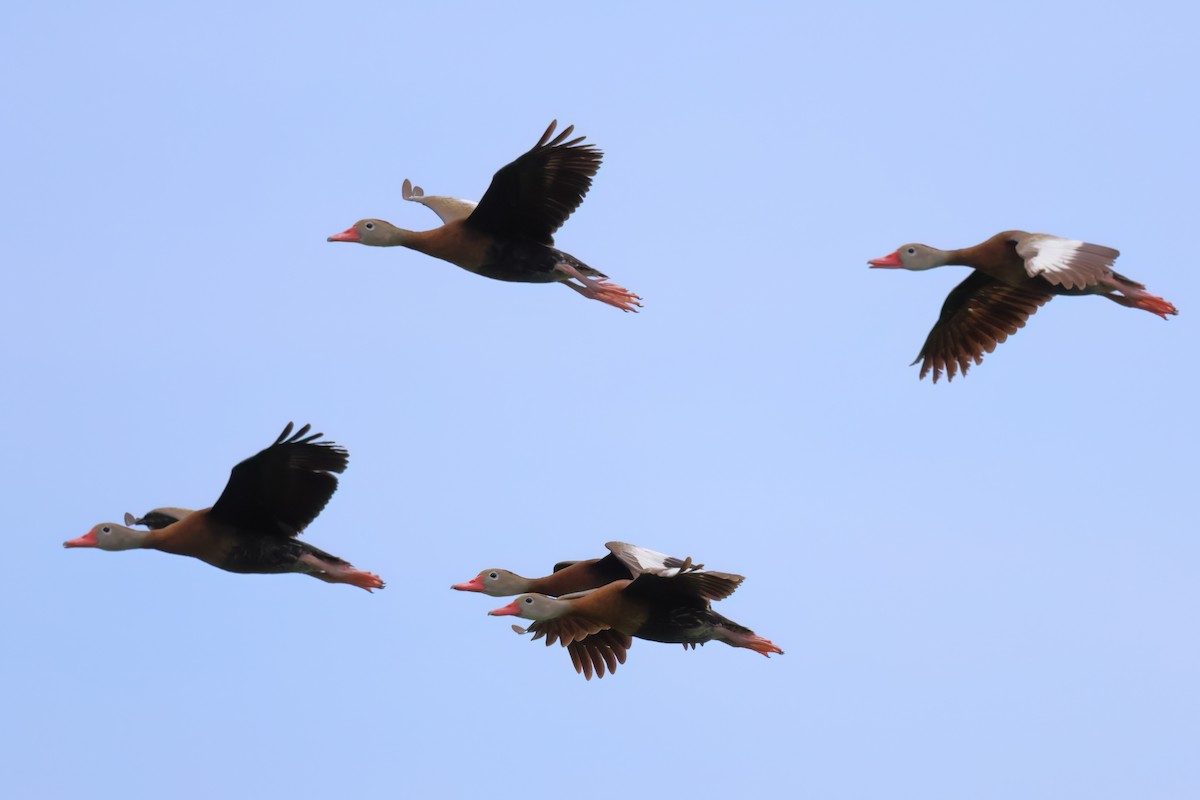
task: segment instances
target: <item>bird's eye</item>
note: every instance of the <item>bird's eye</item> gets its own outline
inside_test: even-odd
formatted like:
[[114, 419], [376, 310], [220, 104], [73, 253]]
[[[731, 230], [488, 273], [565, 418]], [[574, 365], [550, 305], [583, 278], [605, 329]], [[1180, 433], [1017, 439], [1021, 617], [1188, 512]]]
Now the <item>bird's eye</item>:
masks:
[[367, 230], [373, 230], [375, 226], [373, 222], [368, 222], [364, 224], [364, 228]]
[[109, 526], [106, 526], [102, 527], [101, 532], [106, 534], [111, 532], [111, 528]]
[[493, 571], [493, 572], [489, 573], [488, 578], [494, 580], [498, 578], [498, 573]]
[[525, 598], [525, 603], [528, 604], [532, 604], [534, 599], [530, 597], [526, 597], [528, 598]]
[[910, 255], [915, 255], [916, 251], [914, 247], [910, 247], [905, 251]]

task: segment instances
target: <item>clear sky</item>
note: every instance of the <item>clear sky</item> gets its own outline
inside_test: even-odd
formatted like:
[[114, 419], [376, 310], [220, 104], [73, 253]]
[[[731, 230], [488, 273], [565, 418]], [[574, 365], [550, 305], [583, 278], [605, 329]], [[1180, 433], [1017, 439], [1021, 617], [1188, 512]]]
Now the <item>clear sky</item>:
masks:
[[[38, 798], [387, 797], [726, 797], [768, 793], [819, 798], [1192, 798], [1200, 796], [1200, 601], [1197, 481], [1197, 11], [1186, 3], [471, 4], [467, 3], [10, 3], [0, 26], [5, 313], [1, 317], [8, 529], [0, 738], [6, 794]], [[542, 575], [556, 560], [597, 556], [617, 538], [748, 576], [719, 609], [787, 650], [771, 660], [715, 643], [694, 652], [639, 640], [616, 676], [585, 683], [562, 652], [522, 638], [484, 612], [505, 602], [447, 589], [488, 566]], [[623, 314], [559, 287], [492, 282], [410, 251], [326, 243], [326, 237], [369, 215], [420, 230], [438, 219], [399, 195], [406, 176], [429, 192], [478, 199], [495, 170], [533, 145], [552, 117], [573, 125], [606, 152], [592, 192], [557, 236], [558, 245], [645, 297], [643, 314]], [[310, 422], [350, 450], [350, 469], [307, 539], [389, 580], [375, 595], [298, 576], [243, 576], [154, 552], [108, 553], [60, 548], [95, 523], [161, 505], [208, 506], [236, 462], [270, 443], [287, 421]], [[962, 382], [920, 383], [911, 362], [962, 268], [921, 273], [869, 271], [865, 262], [910, 241], [960, 248], [1008, 228], [1050, 232], [1120, 248], [1119, 269], [1180, 307], [1170, 322], [1096, 298], [1057, 298]]]

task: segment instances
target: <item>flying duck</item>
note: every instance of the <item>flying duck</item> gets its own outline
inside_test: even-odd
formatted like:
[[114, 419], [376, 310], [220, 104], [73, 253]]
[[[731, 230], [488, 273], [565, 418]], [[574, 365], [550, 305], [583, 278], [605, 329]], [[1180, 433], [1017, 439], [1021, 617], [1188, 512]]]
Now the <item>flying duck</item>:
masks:
[[[773, 643], [712, 610], [710, 601], [725, 598], [742, 580], [741, 576], [705, 571], [686, 571], [667, 577], [645, 573], [632, 580], [619, 580], [589, 591], [555, 598], [540, 594], [523, 594], [507, 605], [488, 613], [495, 616], [512, 615], [536, 621], [527, 629], [537, 638], [545, 636], [548, 646], [558, 641], [569, 650], [575, 670], [590, 679], [594, 670], [603, 678], [605, 668], [614, 673], [617, 663], [623, 663], [632, 637], [661, 642], [680, 643], [686, 648], [716, 640], [735, 647], [744, 647], [767, 656], [784, 652]], [[514, 625], [518, 634], [526, 631]]]
[[1055, 295], [1101, 295], [1121, 305], [1144, 310], [1164, 318], [1178, 313], [1173, 303], [1145, 292], [1145, 286], [1111, 270], [1120, 252], [1109, 247], [1054, 236], [1013, 230], [1002, 232], [977, 245], [957, 250], [942, 250], [921, 244], [906, 244], [887, 256], [868, 261], [871, 267], [920, 271], [947, 265], [973, 266], [974, 271], [948, 295], [937, 320], [914, 363], [922, 362], [919, 379], [932, 371], [935, 384], [944, 370], [949, 381], [960, 371], [965, 376], [972, 361], [980, 365], [984, 356], [1026, 324], [1027, 319]]
[[[345, 561], [296, 538], [321, 511], [337, 488], [337, 477], [348, 465], [348, 451], [333, 442], [318, 441], [324, 434], [309, 434], [309, 424], [294, 433], [290, 421], [273, 444], [234, 467], [224, 491], [211, 508], [193, 512], [179, 508], [156, 509], [139, 520], [126, 513], [126, 525], [99, 523], [83, 536], [63, 542], [66, 548], [94, 547], [104, 550], [154, 549], [174, 554], [190, 556], [233, 573], [303, 573], [330, 583], [345, 583], [371, 591], [385, 587], [378, 575], [357, 569]], [[133, 524], [145, 524], [150, 530], [134, 530]]]
[[553, 246], [553, 234], [582, 202], [601, 163], [603, 153], [580, 137], [568, 140], [574, 127], [570, 126], [554, 137], [557, 121], [553, 121], [532, 149], [498, 171], [478, 205], [451, 198], [427, 198], [406, 180], [405, 199], [428, 205], [446, 224], [430, 231], [411, 232], [379, 219], [362, 219], [346, 230], [327, 238], [332, 242], [353, 242], [374, 246], [403, 246], [439, 258], [486, 277], [511, 282], [562, 283], [583, 295], [626, 311], [637, 311], [641, 297], [609, 281], [606, 275]]
[[[610, 553], [604, 557], [578, 561], [564, 561], [555, 565], [552, 574], [543, 577], [530, 579], [502, 569], [485, 569], [474, 578], [450, 587], [461, 591], [480, 592], [492, 596], [508, 596], [525, 593], [536, 593], [557, 596], [593, 589], [618, 580], [634, 578], [646, 572], [666, 576], [682, 572], [702, 569], [703, 564], [693, 564], [690, 558], [680, 559], [630, 544], [614, 541], [605, 544]], [[742, 580], [741, 576], [726, 576], [737, 581], [730, 587], [730, 594]], [[725, 573], [711, 573], [718, 576]]]

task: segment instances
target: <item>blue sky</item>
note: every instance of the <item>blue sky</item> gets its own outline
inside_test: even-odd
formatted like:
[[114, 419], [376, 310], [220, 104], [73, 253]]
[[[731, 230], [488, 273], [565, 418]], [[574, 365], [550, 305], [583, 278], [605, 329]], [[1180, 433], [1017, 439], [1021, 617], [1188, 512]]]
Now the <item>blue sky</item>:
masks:
[[[0, 751], [14, 797], [546, 796], [567, 789], [577, 798], [774, 791], [823, 798], [1194, 797], [1200, 792], [1196, 388], [1196, 11], [1183, 4], [697, 4], [657, 8], [642, 4], [206, 4], [23, 4], [5, 10], [0, 42], [7, 311], [2, 317], [10, 538]], [[748, 577], [720, 609], [788, 651], [770, 660], [714, 643], [697, 651], [638, 641], [617, 675], [585, 684], [563, 653], [519, 637], [485, 612], [501, 603], [446, 588], [492, 565], [539, 575], [557, 560], [599, 555], [609, 539], [627, 540]], [[234, 463], [268, 444], [288, 420], [311, 423], [350, 450], [350, 469], [307, 539], [389, 580], [377, 595], [294, 576], [238, 576], [165, 554], [64, 551], [59, 544], [127, 511], [211, 504]], [[495, 170], [531, 146], [554, 117], [606, 151], [593, 191], [556, 237], [559, 246], [645, 297], [644, 313], [628, 316], [559, 287], [493, 283], [412, 252], [328, 244], [324, 238], [369, 215], [420, 230], [438, 220], [399, 195], [406, 176], [430, 192], [478, 199]], [[961, 270], [870, 272], [865, 262], [909, 241], [963, 247], [1008, 228], [1050, 232], [1120, 248], [1119, 269], [1181, 309], [1169, 322], [1095, 298], [1056, 298], [964, 380], [933, 386], [909, 365]]]

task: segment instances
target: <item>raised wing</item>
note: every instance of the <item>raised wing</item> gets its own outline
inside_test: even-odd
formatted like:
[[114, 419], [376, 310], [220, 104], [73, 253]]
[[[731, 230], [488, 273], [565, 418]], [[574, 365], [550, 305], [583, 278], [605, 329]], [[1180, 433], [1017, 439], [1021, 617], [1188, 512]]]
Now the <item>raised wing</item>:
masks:
[[634, 545], [622, 542], [613, 541], [606, 544], [612, 555], [622, 563], [630, 572], [630, 577], [636, 577], [641, 574], [648, 573], [664, 576], [676, 575], [682, 572], [702, 569], [704, 564], [694, 564], [690, 558], [680, 559]]
[[1118, 250], [1077, 240], [1071, 240], [1047, 234], [1031, 234], [1016, 238], [1016, 252], [1024, 259], [1026, 270], [1030, 277], [1039, 276], [1052, 283], [1070, 289], [1092, 286], [1112, 279], [1112, 266], [1120, 254]]
[[980, 364], [984, 353], [990, 353], [1025, 324], [1026, 320], [1053, 296], [1050, 292], [1033, 282], [1020, 286], [1013, 286], [996, 280], [976, 269], [949, 294], [943, 306], [938, 320], [930, 332], [919, 354], [913, 363], [922, 362], [919, 379], [923, 379], [932, 369], [934, 384], [944, 371], [949, 381], [960, 371], [965, 376], [971, 363]]
[[601, 163], [603, 153], [590, 144], [581, 144], [585, 137], [567, 140], [574, 128], [570, 126], [554, 137], [557, 121], [552, 121], [545, 133], [532, 149], [495, 173], [491, 185], [465, 223], [474, 229], [499, 236], [522, 238], [548, 245], [553, 245], [553, 234], [582, 202]]
[[739, 575], [710, 571], [701, 572], [704, 565], [693, 563], [691, 557], [680, 559], [637, 546], [621, 542], [610, 542], [605, 545], [630, 571], [634, 578], [646, 574], [662, 577], [673, 577], [684, 573], [701, 574], [707, 577], [697, 579], [697, 585], [701, 586], [703, 596], [712, 600], [720, 600], [732, 594], [744, 579]]
[[212, 516], [248, 532], [289, 537], [296, 536], [320, 513], [338, 486], [335, 473], [344, 472], [348, 462], [348, 451], [331, 442], [317, 441], [323, 434], [309, 434], [310, 426], [306, 424], [292, 435], [293, 424], [289, 422], [274, 444], [234, 467], [227, 485], [210, 512]]
[[445, 196], [426, 196], [420, 186], [413, 186], [409, 180], [405, 179], [402, 186], [402, 193], [403, 199], [424, 205], [436, 213], [445, 224], [468, 217], [478, 205], [474, 202]]

